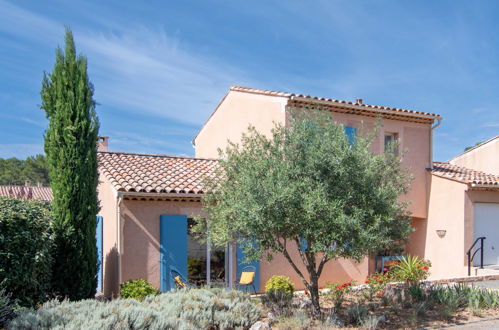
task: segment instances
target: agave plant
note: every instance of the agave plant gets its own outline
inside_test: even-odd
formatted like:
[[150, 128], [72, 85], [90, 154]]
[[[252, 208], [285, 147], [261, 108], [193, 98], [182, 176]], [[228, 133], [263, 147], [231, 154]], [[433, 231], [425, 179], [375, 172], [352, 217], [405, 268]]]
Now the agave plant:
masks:
[[431, 267], [431, 263], [428, 261], [415, 256], [408, 255], [405, 259], [400, 260], [394, 267], [392, 271], [392, 275], [398, 280], [406, 283], [410, 286], [415, 284], [420, 281], [425, 280], [430, 275], [429, 268]]

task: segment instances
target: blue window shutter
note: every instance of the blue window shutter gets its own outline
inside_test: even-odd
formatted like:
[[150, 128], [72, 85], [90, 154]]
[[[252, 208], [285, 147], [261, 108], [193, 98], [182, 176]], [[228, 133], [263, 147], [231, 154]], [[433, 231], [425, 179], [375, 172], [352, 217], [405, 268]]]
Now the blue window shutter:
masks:
[[98, 292], [102, 292], [103, 288], [103, 217], [101, 216], [97, 216], [96, 219], [96, 239], [97, 257], [98, 261], [97, 276], [97, 290]]
[[300, 244], [299, 249], [302, 251], [306, 251], [308, 247], [308, 243], [306, 239], [301, 237], [300, 236], [299, 241]]
[[188, 252], [187, 229], [187, 215], [160, 215], [160, 288], [161, 292], [173, 290], [175, 287], [171, 273], [172, 269], [180, 274], [187, 281], [187, 264]]
[[356, 136], [357, 132], [357, 128], [349, 126], [344, 126], [344, 130], [347, 137], [348, 141], [350, 144], [351, 145], [355, 144]]
[[237, 270], [237, 275], [236, 279], [239, 279], [241, 275], [243, 269], [247, 266], [254, 266], [256, 270], [255, 273], [254, 284], [256, 292], [260, 292], [260, 263], [258, 260], [250, 262], [251, 263], [245, 263], [242, 261], [246, 258], [245, 257], [244, 251], [240, 244], [237, 244], [236, 248]]

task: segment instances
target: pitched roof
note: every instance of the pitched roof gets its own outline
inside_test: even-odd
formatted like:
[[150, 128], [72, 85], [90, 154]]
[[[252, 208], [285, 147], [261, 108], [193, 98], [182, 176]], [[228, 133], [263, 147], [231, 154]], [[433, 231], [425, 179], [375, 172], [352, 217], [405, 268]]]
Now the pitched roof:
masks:
[[463, 183], [473, 186], [480, 186], [494, 188], [499, 188], [499, 176], [497, 176], [480, 171], [474, 170], [459, 166], [447, 163], [441, 162], [434, 162], [434, 166], [432, 170], [432, 174], [441, 177], [449, 179]]
[[203, 182], [204, 178], [213, 177], [218, 164], [218, 160], [162, 155], [154, 155], [118, 152], [98, 152], [99, 167], [100, 171], [111, 183], [118, 191], [129, 192], [158, 193], [201, 194], [205, 192]]
[[5, 197], [20, 199], [32, 200], [47, 201], [53, 201], [53, 196], [52, 191], [50, 187], [41, 187], [19, 186], [0, 186], [0, 196]]
[[387, 111], [395, 113], [413, 115], [418, 115], [432, 117], [436, 119], [441, 118], [440, 115], [431, 113], [399, 108], [367, 104], [356, 102], [352, 102], [348, 101], [329, 98], [318, 97], [307, 95], [290, 93], [267, 90], [256, 89], [252, 88], [237, 86], [233, 86], [229, 88], [231, 91], [235, 91], [251, 93], [272, 96], [279, 96], [293, 98], [300, 98], [312, 101], [318, 101], [329, 102], [333, 104], [346, 106], [344, 105], [356, 106], [360, 108], [365, 108], [373, 110], [380, 110]]

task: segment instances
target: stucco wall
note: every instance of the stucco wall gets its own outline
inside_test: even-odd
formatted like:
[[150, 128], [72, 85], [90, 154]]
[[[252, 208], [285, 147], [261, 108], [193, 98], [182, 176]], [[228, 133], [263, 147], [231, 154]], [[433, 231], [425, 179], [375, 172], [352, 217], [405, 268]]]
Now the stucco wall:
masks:
[[98, 189], [98, 200], [99, 198], [101, 208], [98, 215], [102, 216], [103, 222], [103, 288], [105, 296], [112, 296], [118, 293], [117, 284], [118, 286], [118, 263], [117, 240], [116, 234], [117, 230], [117, 213], [116, 208], [117, 194], [107, 179], [102, 175], [100, 175]]
[[[319, 280], [319, 285], [323, 286], [329, 283], [342, 283], [354, 280], [358, 283], [363, 283], [369, 272], [369, 262], [368, 258], [364, 258], [359, 264], [351, 259], [344, 259], [332, 260], [325, 265], [321, 276]], [[260, 263], [260, 289], [264, 290], [266, 281], [273, 275], [284, 275], [289, 277], [295, 285], [295, 289], [302, 290], [305, 288], [297, 273], [293, 269], [285, 257], [280, 254], [273, 254], [273, 258], [270, 262], [263, 259]], [[309, 280], [304, 264], [300, 259], [296, 244], [294, 244], [288, 248], [291, 257], [304, 276], [307, 281]]]
[[211, 117], [200, 131], [195, 139], [195, 153], [196, 157], [205, 158], [218, 158], [218, 148], [224, 149], [227, 144], [227, 140], [237, 143], [240, 139], [242, 133], [246, 132], [250, 124], [256, 127], [259, 132], [268, 135], [273, 127], [273, 122], [284, 123], [285, 114], [284, 107], [287, 101], [287, 97], [267, 96], [234, 91], [230, 91]]
[[[466, 276], [465, 249], [465, 192], [468, 185], [447, 179], [442, 178], [435, 176], [431, 177], [432, 182], [431, 186], [429, 212], [427, 224], [427, 232], [425, 244], [425, 257], [430, 260], [432, 264], [431, 271], [431, 278], [434, 279]], [[446, 235], [442, 238], [437, 235], [437, 230], [446, 230]]]
[[186, 215], [189, 217], [202, 216], [201, 203], [184, 201], [180, 202], [168, 201], [152, 201], [124, 200], [121, 207], [122, 223], [122, 244], [123, 248], [122, 255], [122, 282], [133, 279], [143, 278], [159, 289], [160, 283], [160, 215]]
[[482, 171], [488, 173], [492, 174], [499, 175], [499, 137], [498, 137], [481, 146], [469, 151], [462, 154], [450, 160], [449, 162], [456, 165]]

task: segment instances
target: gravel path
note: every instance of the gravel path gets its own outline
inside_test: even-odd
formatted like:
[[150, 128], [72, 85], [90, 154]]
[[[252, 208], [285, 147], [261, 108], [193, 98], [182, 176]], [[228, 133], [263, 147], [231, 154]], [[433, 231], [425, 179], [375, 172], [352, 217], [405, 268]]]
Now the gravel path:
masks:
[[488, 321], [478, 322], [467, 324], [466, 325], [454, 326], [446, 328], [444, 329], [462, 329], [460, 330], [469, 329], [484, 329], [488, 330], [491, 329], [495, 329], [493, 330], [499, 329], [499, 320], [491, 320], [493, 321]]
[[489, 281], [485, 281], [477, 282], [473, 282], [473, 285], [476, 287], [488, 288], [493, 289], [499, 290], [499, 280], [493, 280]]

